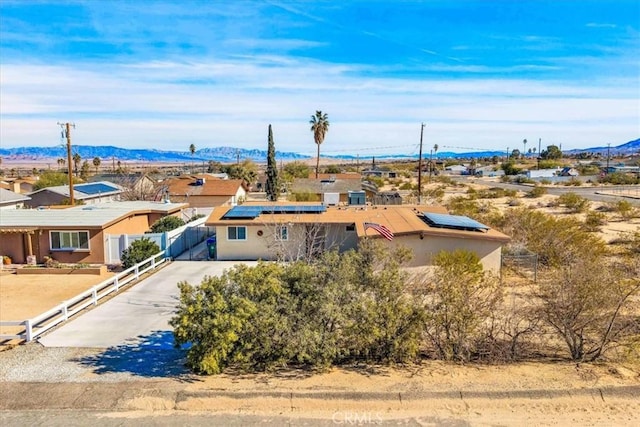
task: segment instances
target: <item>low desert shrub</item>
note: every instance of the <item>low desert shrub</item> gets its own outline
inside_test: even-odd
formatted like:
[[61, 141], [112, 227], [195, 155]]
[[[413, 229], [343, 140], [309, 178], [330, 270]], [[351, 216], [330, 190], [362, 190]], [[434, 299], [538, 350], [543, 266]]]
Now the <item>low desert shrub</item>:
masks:
[[583, 212], [587, 210], [590, 204], [589, 200], [575, 193], [569, 192], [570, 193], [565, 193], [558, 197], [558, 203], [564, 206], [572, 212], [576, 213]]

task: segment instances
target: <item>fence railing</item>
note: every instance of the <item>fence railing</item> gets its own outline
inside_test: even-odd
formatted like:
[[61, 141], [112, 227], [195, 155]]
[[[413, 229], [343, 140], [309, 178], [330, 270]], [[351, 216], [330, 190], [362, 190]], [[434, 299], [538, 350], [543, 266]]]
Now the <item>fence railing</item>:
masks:
[[0, 327], [24, 326], [24, 330], [17, 334], [0, 334], [0, 340], [22, 339], [28, 342], [87, 308], [91, 306], [96, 306], [99, 300], [119, 290], [130, 282], [138, 280], [141, 275], [157, 268], [168, 260], [165, 256], [165, 250], [154, 255], [106, 280], [94, 286], [90, 289], [33, 318], [20, 321], [0, 321]]

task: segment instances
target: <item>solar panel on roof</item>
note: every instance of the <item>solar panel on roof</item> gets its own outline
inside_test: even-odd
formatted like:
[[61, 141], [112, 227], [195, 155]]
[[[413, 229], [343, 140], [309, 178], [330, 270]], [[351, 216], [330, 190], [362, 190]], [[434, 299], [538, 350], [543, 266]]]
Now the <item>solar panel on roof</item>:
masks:
[[489, 230], [489, 227], [465, 216], [460, 216], [444, 214], [439, 214], [427, 212], [423, 212], [421, 217], [429, 226], [439, 228], [445, 228], [462, 230], [473, 231], [484, 231]]
[[112, 186], [102, 183], [92, 183], [90, 184], [85, 184], [75, 185], [74, 188], [76, 190], [86, 194], [93, 195], [103, 193], [108, 193], [118, 191], [117, 187]]
[[281, 214], [286, 213], [292, 214], [297, 213], [320, 213], [326, 211], [326, 207], [322, 205], [277, 205], [275, 206], [267, 206], [262, 208], [262, 213], [277, 213]]
[[253, 219], [259, 216], [262, 212], [262, 208], [258, 206], [235, 206], [222, 216], [223, 219]]
[[263, 214], [284, 214], [307, 213], [320, 213], [326, 211], [326, 207], [321, 205], [283, 205], [267, 206], [245, 205], [234, 207], [223, 215], [222, 219], [253, 219]]

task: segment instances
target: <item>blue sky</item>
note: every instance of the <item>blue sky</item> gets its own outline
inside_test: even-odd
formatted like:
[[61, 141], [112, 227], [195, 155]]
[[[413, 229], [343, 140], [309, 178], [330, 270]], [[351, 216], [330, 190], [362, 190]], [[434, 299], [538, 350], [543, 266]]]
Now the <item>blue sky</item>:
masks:
[[75, 121], [74, 143], [187, 151], [191, 142], [198, 148], [225, 146], [267, 149], [267, 126], [272, 123], [277, 150], [314, 154], [316, 149], [307, 121], [318, 108], [329, 115], [331, 126], [321, 150], [328, 154], [358, 154], [363, 157], [388, 153], [417, 154], [421, 123], [426, 123], [424, 139], [427, 148], [437, 143], [442, 151], [521, 148], [523, 140], [562, 145], [564, 149], [620, 144], [640, 137], [640, 3], [635, 0], [435, 0], [413, 1], [184, 1], [100, 0], [70, 1], [2, 0], [0, 9], [0, 138], [3, 147], [59, 145], [58, 121]]

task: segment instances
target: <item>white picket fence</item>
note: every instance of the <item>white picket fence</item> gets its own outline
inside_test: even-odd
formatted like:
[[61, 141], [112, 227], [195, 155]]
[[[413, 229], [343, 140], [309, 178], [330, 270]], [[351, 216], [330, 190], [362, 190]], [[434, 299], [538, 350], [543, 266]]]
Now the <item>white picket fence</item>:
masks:
[[[0, 327], [24, 326], [24, 331], [18, 334], [0, 334], [0, 340], [22, 339], [28, 342], [33, 340], [45, 332], [59, 324], [66, 321], [73, 316], [88, 307], [97, 305], [99, 300], [115, 292], [132, 281], [138, 280], [140, 275], [157, 268], [171, 258], [165, 258], [165, 251], [160, 252], [108, 279], [94, 286], [90, 289], [33, 318], [20, 321], [0, 321]], [[143, 268], [146, 264], [150, 265]]]

